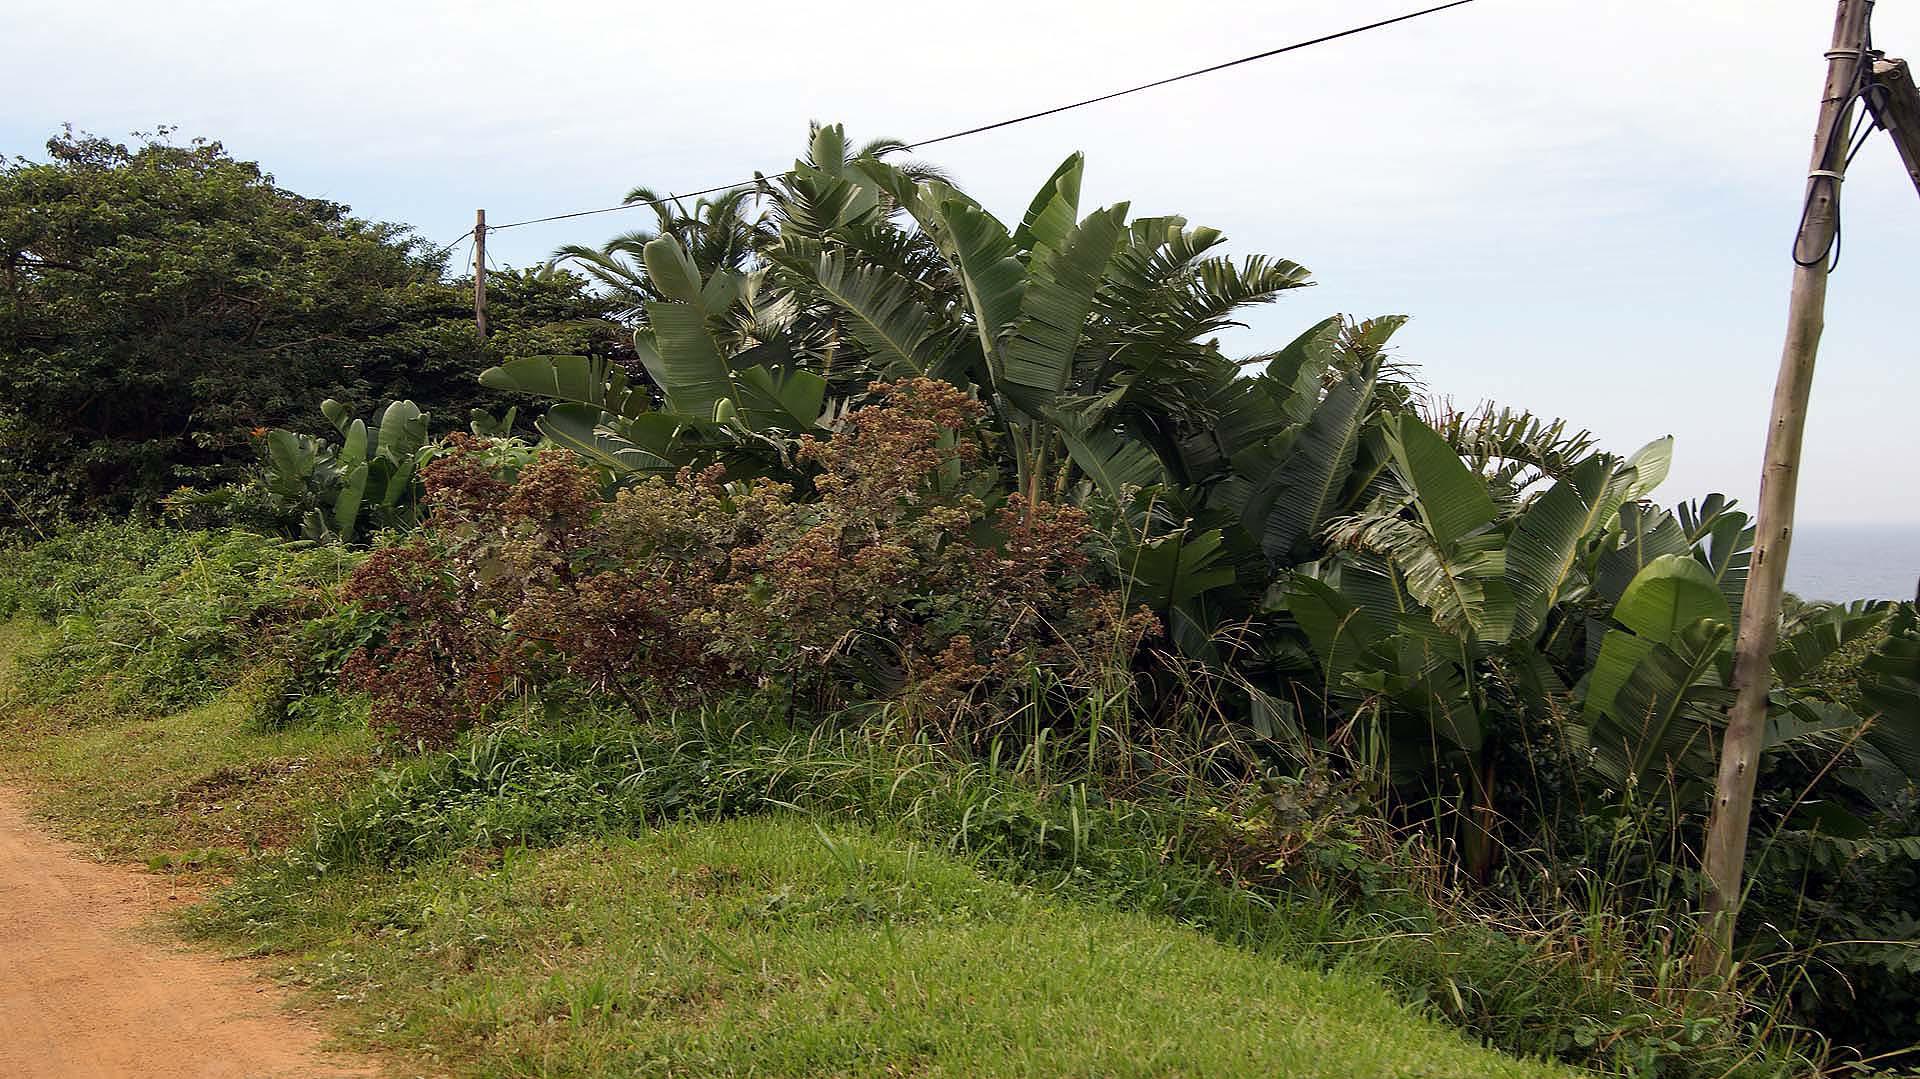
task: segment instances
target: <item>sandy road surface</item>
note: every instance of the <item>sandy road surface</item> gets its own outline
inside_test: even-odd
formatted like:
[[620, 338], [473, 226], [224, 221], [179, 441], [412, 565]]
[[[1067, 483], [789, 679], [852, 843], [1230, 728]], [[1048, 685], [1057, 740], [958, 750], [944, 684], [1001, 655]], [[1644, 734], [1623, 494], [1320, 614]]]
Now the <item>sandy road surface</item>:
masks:
[[133, 870], [96, 864], [31, 827], [19, 792], [0, 788], [0, 1079], [326, 1079], [373, 1076], [375, 1069], [320, 1053], [318, 1031], [279, 1010], [281, 996], [246, 964], [175, 949], [135, 930], [166, 902], [166, 882]]

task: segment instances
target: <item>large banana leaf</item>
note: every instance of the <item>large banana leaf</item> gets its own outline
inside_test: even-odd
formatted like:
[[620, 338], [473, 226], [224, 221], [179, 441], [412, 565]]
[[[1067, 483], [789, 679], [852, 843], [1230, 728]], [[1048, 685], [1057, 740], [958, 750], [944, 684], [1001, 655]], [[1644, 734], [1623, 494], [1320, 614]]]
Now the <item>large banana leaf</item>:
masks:
[[1860, 684], [1862, 697], [1875, 716], [1863, 739], [1874, 754], [1905, 777], [1908, 782], [1920, 782], [1920, 622], [1914, 603], [1897, 604], [1886, 624], [1888, 633], [1862, 664]]
[[[1481, 753], [1487, 732], [1467, 679], [1473, 675], [1464, 662], [1436, 662], [1428, 641], [1403, 636], [1395, 638], [1398, 674], [1376, 680], [1373, 684], [1392, 694], [1403, 709], [1423, 718], [1427, 727], [1420, 740], [1430, 744], [1430, 733], [1472, 756]], [[1420, 750], [1430, 750], [1430, 745], [1422, 744]]]
[[1319, 403], [1284, 462], [1257, 487], [1248, 503], [1245, 524], [1250, 533], [1260, 537], [1269, 560], [1277, 565], [1294, 565], [1311, 553], [1311, 542], [1337, 509], [1359, 446], [1378, 376], [1378, 365], [1368, 364], [1336, 384]]
[[1920, 618], [1914, 603], [1902, 603], [1894, 606], [1887, 623], [1887, 635], [1863, 662], [1862, 695], [1882, 714], [1902, 716], [1920, 723]]
[[1679, 521], [1664, 511], [1642, 503], [1628, 502], [1619, 508], [1619, 542], [1603, 553], [1599, 559], [1594, 582], [1596, 592], [1610, 602], [1617, 602], [1636, 575], [1655, 559], [1664, 556], [1689, 554], [1692, 546]]
[[686, 303], [653, 302], [645, 303], [650, 329], [636, 334], [636, 348], [651, 377], [662, 390], [672, 411], [700, 420], [712, 420], [719, 402], [733, 397], [731, 369], [700, 308]]
[[1733, 621], [1738, 619], [1751, 561], [1755, 530], [1746, 514], [1728, 510], [1716, 516], [1706, 530], [1703, 560], [1717, 582], [1727, 602]]
[[[361, 459], [348, 464], [342, 477], [339, 491], [333, 506], [332, 521], [333, 528], [346, 543], [354, 540], [360, 509], [366, 492], [369, 468], [365, 460]], [[364, 426], [358, 426], [360, 421], [355, 421], [364, 443]]]
[[1395, 470], [1418, 521], [1408, 521], [1392, 510], [1362, 513], [1340, 523], [1331, 538], [1339, 545], [1373, 551], [1390, 559], [1405, 579], [1409, 590], [1432, 612], [1434, 621], [1448, 630], [1481, 641], [1504, 641], [1514, 633], [1516, 602], [1508, 581], [1505, 536], [1490, 527], [1497, 512], [1484, 480], [1469, 469], [1449, 442], [1414, 415], [1407, 412], [1388, 428], [1387, 441]]
[[1394, 754], [1396, 770], [1411, 776], [1421, 771], [1408, 763], [1420, 759], [1432, 760], [1436, 739], [1452, 749], [1477, 755], [1487, 734], [1465, 674], [1471, 657], [1462, 641], [1442, 635], [1406, 634], [1383, 635], [1379, 626], [1341, 590], [1304, 574], [1295, 574], [1285, 587], [1286, 606], [1313, 645], [1325, 677], [1324, 692], [1331, 697], [1383, 696], [1394, 702], [1394, 714], [1419, 718], [1418, 727], [1396, 731], [1402, 750]]
[[1108, 428], [1090, 427], [1056, 415], [1052, 417], [1058, 426], [1058, 433], [1073, 462], [1107, 498], [1118, 501], [1129, 488], [1138, 489], [1162, 483], [1165, 479], [1165, 469], [1159, 457], [1146, 442], [1127, 437]]
[[1413, 496], [1413, 508], [1442, 551], [1451, 547], [1464, 537], [1494, 522], [1496, 509], [1484, 482], [1467, 467], [1452, 446], [1415, 414], [1403, 412], [1388, 430], [1388, 446], [1402, 481]]
[[1598, 454], [1583, 461], [1524, 510], [1508, 544], [1507, 580], [1516, 598], [1515, 633], [1529, 640], [1537, 633], [1564, 590], [1585, 538], [1603, 528], [1613, 518], [1634, 483], [1634, 472], [1620, 469], [1612, 459]]
[[347, 435], [352, 424], [358, 422], [344, 403], [330, 398], [323, 401], [320, 407], [323, 414], [343, 437]]
[[273, 429], [267, 434], [268, 466], [266, 477], [269, 490], [285, 498], [299, 498], [305, 494], [324, 447], [318, 439], [282, 429]]
[[363, 464], [367, 461], [370, 439], [368, 428], [364, 421], [355, 418], [344, 430], [343, 442], [338, 455], [340, 462], [347, 467]]
[[587, 405], [617, 416], [633, 417], [648, 411], [649, 403], [644, 391], [631, 387], [626, 372], [608, 359], [575, 355], [537, 355], [517, 357], [482, 372], [479, 379], [484, 386], [509, 392], [530, 394], [563, 402]]
[[1792, 687], [1798, 685], [1822, 666], [1833, 654], [1852, 642], [1879, 630], [1893, 613], [1895, 605], [1882, 601], [1859, 601], [1852, 604], [1820, 607], [1803, 615], [1787, 626], [1777, 645], [1771, 661], [1774, 678], [1781, 686]]
[[651, 413], [639, 420], [623, 420], [609, 416], [590, 406], [578, 404], [561, 404], [553, 407], [536, 424], [540, 433], [556, 444], [572, 451], [588, 461], [618, 476], [671, 472], [676, 466], [673, 461], [639, 445], [633, 439], [635, 424], [673, 424], [671, 418], [659, 413]]
[[1633, 479], [1626, 493], [1626, 500], [1631, 501], [1645, 498], [1667, 478], [1671, 467], [1674, 445], [1673, 436], [1667, 436], [1648, 443], [1628, 458], [1626, 465], [1633, 470]]
[[971, 200], [956, 195], [943, 201], [937, 210], [941, 242], [948, 248], [976, 320], [976, 328], [991, 374], [997, 384], [1004, 376], [1001, 342], [1021, 318], [1021, 303], [1027, 280], [1026, 270], [1019, 260], [1013, 240], [1002, 223]]
[[1614, 619], [1638, 636], [1662, 644], [1671, 643], [1681, 631], [1702, 619], [1712, 619], [1725, 624], [1731, 624], [1730, 611], [1711, 574], [1696, 561], [1682, 556], [1662, 556], [1651, 563], [1636, 576], [1613, 611]]
[[1632, 779], [1648, 783], [1669, 772], [1684, 781], [1705, 779], [1712, 772], [1711, 730], [1730, 702], [1730, 692], [1719, 682], [1718, 665], [1732, 632], [1724, 623], [1704, 618], [1676, 634], [1670, 643], [1653, 645], [1636, 664], [1615, 695], [1611, 707], [1601, 712], [1588, 733], [1596, 770], [1619, 790]]
[[699, 266], [673, 236], [660, 236], [643, 247], [642, 257], [649, 281], [658, 292], [669, 300], [691, 305], [700, 310], [703, 316], [710, 314], [704, 303], [703, 278]]
[[[881, 205], [880, 190], [874, 185], [866, 167], [847, 171], [837, 162], [829, 168], [798, 161], [795, 166], [779, 183], [784, 192], [778, 202], [782, 235], [786, 238], [797, 236], [820, 239], [870, 218]], [[869, 160], [861, 164], [886, 169], [883, 164]]]
[[933, 235], [944, 227], [939, 214], [939, 206], [954, 193], [950, 185], [937, 181], [918, 182], [904, 171], [876, 158], [864, 157], [852, 163], [852, 171], [864, 182], [883, 192], [912, 217], [923, 232]]
[[843, 175], [847, 153], [847, 144], [843, 124], [816, 124], [809, 141], [807, 164], [833, 176]]
[[1059, 248], [1073, 228], [1078, 217], [1078, 207], [1084, 167], [1084, 155], [1076, 152], [1065, 159], [1038, 192], [1013, 235], [1013, 244], [1022, 251], [1031, 251], [1042, 246]]
[[1197, 533], [1181, 532], [1159, 537], [1136, 546], [1124, 547], [1119, 552], [1120, 569], [1128, 579], [1127, 601], [1144, 603], [1158, 610], [1184, 607], [1207, 591], [1233, 583], [1236, 573], [1225, 561], [1222, 535], [1217, 529]]
[[1306, 423], [1310, 421], [1319, 402], [1320, 388], [1337, 355], [1344, 321], [1338, 316], [1331, 316], [1307, 330], [1270, 358], [1261, 377], [1274, 385], [1282, 401], [1286, 419], [1295, 423]]
[[1368, 614], [1342, 592], [1315, 578], [1302, 574], [1292, 574], [1284, 586], [1285, 607], [1306, 635], [1320, 661], [1329, 695], [1338, 695], [1348, 683], [1347, 675], [1379, 667], [1380, 659], [1376, 651], [1383, 639], [1381, 631]]
[[1376, 553], [1389, 559], [1402, 576], [1410, 593], [1431, 613], [1433, 622], [1450, 633], [1485, 642], [1505, 641], [1513, 634], [1515, 601], [1505, 578], [1505, 544], [1499, 532], [1488, 531], [1443, 547], [1423, 524], [1391, 515], [1374, 514], [1344, 519], [1331, 530], [1330, 539], [1337, 545]]
[[419, 451], [426, 443], [428, 435], [428, 417], [411, 400], [392, 401], [376, 415], [376, 448], [371, 462], [370, 489], [384, 509], [393, 510], [412, 493], [412, 480], [418, 464]]
[[376, 455], [397, 464], [412, 461], [427, 440], [428, 418], [411, 400], [396, 400], [383, 407], [375, 416]]
[[1632, 777], [1649, 778], [1670, 767], [1680, 767], [1695, 779], [1712, 765], [1706, 758], [1706, 729], [1725, 702], [1725, 687], [1720, 683], [1719, 663], [1730, 635], [1728, 608], [1712, 576], [1699, 562], [1685, 555], [1666, 555], [1655, 559], [1635, 577], [1613, 612], [1621, 627], [1607, 631], [1587, 683], [1583, 720], [1597, 770], [1617, 789]]
[[1393, 561], [1380, 555], [1354, 553], [1341, 560], [1337, 582], [1339, 591], [1353, 601], [1384, 631], [1413, 642], [1427, 655], [1420, 670], [1439, 663], [1471, 664], [1474, 655], [1471, 644], [1441, 626]]
[[824, 410], [827, 387], [826, 379], [813, 372], [794, 368], [786, 369], [777, 375], [766, 367], [757, 365], [739, 371], [735, 380], [736, 404], [751, 429], [758, 432], [777, 430], [798, 433], [813, 430], [818, 424]]
[[1125, 203], [1089, 215], [1081, 224], [1062, 238], [1059, 248], [1043, 245], [1034, 250], [1020, 304], [1020, 317], [1014, 332], [1004, 345], [1002, 377], [999, 388], [1031, 415], [1050, 407], [1072, 378], [1074, 356], [1087, 324], [1097, 290], [1124, 230]]

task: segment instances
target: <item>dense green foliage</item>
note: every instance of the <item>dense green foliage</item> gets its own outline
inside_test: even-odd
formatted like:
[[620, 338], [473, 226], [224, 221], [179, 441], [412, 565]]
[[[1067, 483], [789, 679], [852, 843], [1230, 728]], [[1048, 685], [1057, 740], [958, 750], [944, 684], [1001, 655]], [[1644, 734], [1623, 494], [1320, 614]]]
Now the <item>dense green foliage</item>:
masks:
[[[1442, 854], [1416, 835], [1395, 836], [1370, 813], [1365, 792], [1321, 773], [1222, 786], [1216, 749], [1161, 743], [1095, 750], [1084, 738], [1103, 723], [1094, 701], [1048, 739], [1009, 725], [975, 748], [893, 711], [902, 725], [794, 720], [779, 693], [683, 712], [649, 707], [644, 725], [559, 684], [548, 699], [500, 709], [498, 727], [384, 774], [337, 806], [318, 802], [319, 826], [284, 862], [266, 862], [230, 911], [270, 939], [300, 931], [321, 897], [361, 873], [595, 836], [643, 832], [663, 822], [804, 810], [830, 820], [867, 822], [966, 857], [997, 875], [1076, 899], [1176, 917], [1239, 946], [1381, 977], [1400, 994], [1509, 1049], [1590, 1062], [1637, 1074], [1719, 1075], [1755, 1052], [1753, 1031], [1712, 997], [1694, 994], [1648, 946], [1637, 918], [1600, 910], [1575, 921], [1541, 923], [1450, 882]], [[188, 557], [193, 550], [260, 552], [262, 541], [114, 528], [35, 548], [17, 564], [34, 575], [10, 586], [24, 612], [83, 603], [99, 617], [68, 620], [25, 669], [69, 687], [126, 685], [86, 659], [113, 644], [86, 632], [139, 616], [146, 592], [193, 579], [203, 596], [238, 594], [261, 584], [250, 557]], [[99, 762], [161, 751], [197, 776], [207, 757], [190, 739], [262, 738], [260, 685], [242, 678], [223, 704], [167, 718], [159, 741], [81, 719], [74, 754], [57, 765], [87, 787], [90, 812], [177, 802], [132, 780], [150, 765], [117, 765], [120, 776], [95, 774]], [[217, 691], [207, 673], [263, 656], [262, 671], [292, 658], [311, 671], [338, 670], [358, 646], [380, 639], [383, 618], [338, 609], [245, 642], [204, 633], [188, 637], [170, 668], [199, 702]], [[108, 549], [132, 550], [146, 537], [151, 565], [123, 564], [148, 584], [123, 594], [82, 571]], [[209, 802], [251, 804], [245, 784], [298, 777], [279, 768], [225, 770], [206, 780]], [[1780, 1042], [1732, 1074], [1793, 1073], [1795, 1052]], [[278, 725], [305, 732], [342, 711], [312, 699]], [[164, 855], [190, 868], [232, 857], [188, 850]], [[324, 700], [334, 688], [324, 674], [307, 691]], [[220, 814], [199, 812], [191, 820], [212, 827]]]
[[[378, 410], [336, 391], [299, 422], [259, 434], [254, 477], [170, 501], [183, 516], [328, 541], [318, 548], [223, 531], [178, 537], [127, 529], [120, 576], [68, 565], [115, 531], [69, 534], [20, 552], [25, 575], [0, 574], [0, 610], [60, 618], [60, 643], [35, 663], [52, 694], [101, 689], [165, 709], [203, 701], [245, 667], [258, 728], [350, 713], [337, 696], [362, 692], [391, 741], [455, 748], [389, 774], [321, 828], [256, 898], [268, 907], [333, 874], [700, 818], [800, 809], [910, 833], [1023, 882], [1184, 918], [1236, 943], [1364, 967], [1503, 1047], [1645, 1075], [1780, 1074], [1821, 1049], [1785, 1028], [1810, 1023], [1844, 1058], [1897, 1051], [1920, 1036], [1915, 780], [1920, 778], [1920, 623], [1912, 604], [1801, 605], [1786, 617], [1775, 658], [1739, 977], [1723, 987], [1688, 982], [1696, 865], [1753, 529], [1724, 497], [1660, 506], [1671, 439], [1619, 457], [1559, 422], [1503, 409], [1433, 413], [1391, 341], [1403, 318], [1323, 319], [1278, 352], [1235, 360], [1213, 338], [1241, 310], [1306, 285], [1306, 269], [1278, 258], [1224, 258], [1216, 230], [1078, 205], [1083, 162], [1069, 157], [1010, 228], [940, 175], [854, 150], [829, 126], [815, 130], [805, 158], [748, 198], [656, 206], [660, 228], [556, 256], [588, 271], [632, 330], [632, 353], [608, 345], [602, 323], [501, 335], [478, 382], [537, 416], [538, 447], [510, 436], [515, 413], [467, 415], [416, 395]], [[507, 279], [562, 318], [578, 281], [546, 271]], [[585, 729], [529, 715], [592, 716]]]
[[345, 206], [288, 192], [254, 164], [233, 159], [218, 143], [171, 144], [161, 134], [134, 147], [71, 131], [48, 141], [45, 160], [14, 159], [0, 168], [0, 441], [0, 528], [111, 512], [144, 511], [176, 487], [229, 480], [253, 457], [251, 431], [276, 426], [317, 433], [322, 399], [337, 398], [355, 415], [398, 397], [464, 422], [470, 408], [498, 403], [473, 382], [476, 373], [510, 353], [606, 345], [608, 330], [552, 325], [606, 314], [606, 303], [585, 293], [581, 277], [551, 272], [505, 274], [491, 284], [492, 316], [501, 333], [484, 345], [472, 329], [470, 303], [460, 286], [444, 281], [442, 259], [401, 228], [354, 218]]
[[[360, 558], [342, 548], [287, 543], [250, 534], [177, 532], [133, 524], [116, 524], [73, 533], [9, 553], [7, 572], [0, 574], [0, 619], [23, 615], [54, 621], [56, 634], [41, 653], [25, 662], [33, 695], [47, 702], [75, 696], [93, 697], [92, 703], [138, 714], [161, 714], [209, 702], [256, 662], [293, 656], [304, 672], [313, 651], [327, 637], [355, 633], [339, 624], [357, 620], [341, 608], [331, 590]], [[333, 686], [308, 678], [308, 688], [327, 695]]]

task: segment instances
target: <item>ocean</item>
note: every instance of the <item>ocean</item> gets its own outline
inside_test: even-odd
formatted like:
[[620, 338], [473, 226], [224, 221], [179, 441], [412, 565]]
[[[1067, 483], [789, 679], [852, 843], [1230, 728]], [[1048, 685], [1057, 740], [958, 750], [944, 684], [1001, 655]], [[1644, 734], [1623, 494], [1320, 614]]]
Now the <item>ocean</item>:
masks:
[[1920, 576], [1920, 524], [1804, 524], [1795, 529], [1787, 570], [1787, 588], [1805, 599], [1837, 601], [1860, 599], [1914, 599]]

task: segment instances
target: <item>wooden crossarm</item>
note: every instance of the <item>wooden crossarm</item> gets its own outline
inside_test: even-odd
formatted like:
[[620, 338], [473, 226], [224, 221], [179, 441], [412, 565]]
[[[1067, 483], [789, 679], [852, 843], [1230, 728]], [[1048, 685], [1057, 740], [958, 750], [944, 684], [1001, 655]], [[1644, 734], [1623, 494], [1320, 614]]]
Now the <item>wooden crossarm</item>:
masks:
[[1920, 193], [1920, 90], [1916, 88], [1908, 63], [1901, 59], [1879, 59], [1874, 63], [1873, 82], [1880, 92], [1867, 94], [1868, 107], [1873, 111], [1876, 121], [1888, 131], [1896, 146], [1904, 166], [1915, 185], [1916, 191]]

